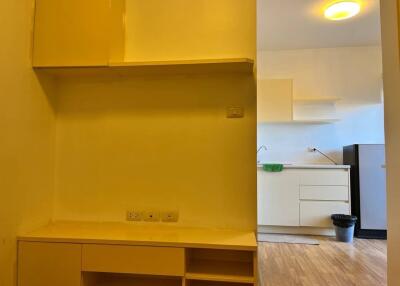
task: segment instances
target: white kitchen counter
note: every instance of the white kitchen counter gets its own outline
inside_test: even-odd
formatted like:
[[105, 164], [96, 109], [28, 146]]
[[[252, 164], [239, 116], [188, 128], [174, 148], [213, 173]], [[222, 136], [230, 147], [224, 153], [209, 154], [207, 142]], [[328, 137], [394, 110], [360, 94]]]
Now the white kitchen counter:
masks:
[[[284, 165], [284, 169], [350, 169], [350, 166], [348, 165], [341, 165], [317, 164], [282, 164]], [[263, 163], [259, 163], [258, 162], [257, 167], [262, 168], [263, 164]], [[270, 163], [264, 163], [266, 164], [272, 164]]]

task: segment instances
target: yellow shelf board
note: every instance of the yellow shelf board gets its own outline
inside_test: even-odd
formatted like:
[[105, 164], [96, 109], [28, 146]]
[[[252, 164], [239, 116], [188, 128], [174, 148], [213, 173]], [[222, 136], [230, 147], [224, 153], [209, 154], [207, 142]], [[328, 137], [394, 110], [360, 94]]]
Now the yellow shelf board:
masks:
[[254, 60], [247, 58], [222, 58], [220, 59], [209, 59], [187, 60], [159, 61], [137, 62], [110, 62], [108, 66], [95, 66], [87, 67], [65, 66], [60, 67], [40, 66], [33, 67], [35, 70], [58, 76], [74, 76], [97, 75], [138, 76], [160, 74], [192, 74], [215, 73], [232, 73], [253, 73]]
[[25, 234], [19, 235], [18, 240], [23, 241], [50, 242], [121, 245], [154, 246], [219, 249], [257, 251], [257, 245], [255, 233], [251, 231], [244, 231], [224, 229], [193, 228], [187, 227], [168, 226], [160, 224], [150, 225], [145, 223], [134, 225], [126, 223], [102, 222], [54, 222], [35, 231]]
[[182, 65], [198, 65], [221, 64], [254, 64], [254, 60], [247, 58], [221, 58], [217, 59], [207, 59], [185, 60], [181, 60], [161, 61], [129, 62], [112, 62], [109, 64], [111, 67], [132, 66], [140, 66], [138, 67], [147, 66], [159, 66]]
[[303, 123], [316, 124], [326, 124], [338, 122], [341, 120], [339, 119], [334, 118], [332, 119], [296, 119], [292, 121], [295, 123], [299, 123], [299, 124]]
[[224, 282], [243, 283], [247, 283], [251, 284], [255, 282], [253, 274], [253, 268], [251, 263], [245, 262], [222, 261], [208, 260], [196, 260], [189, 263], [185, 278], [189, 280], [215, 281]]

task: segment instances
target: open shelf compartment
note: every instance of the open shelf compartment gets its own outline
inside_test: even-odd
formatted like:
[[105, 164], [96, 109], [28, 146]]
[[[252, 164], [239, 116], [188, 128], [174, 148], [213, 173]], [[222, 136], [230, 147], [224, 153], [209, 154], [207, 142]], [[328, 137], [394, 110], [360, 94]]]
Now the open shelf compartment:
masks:
[[210, 281], [192, 280], [187, 280], [185, 286], [247, 286], [250, 284], [242, 283], [234, 283], [224, 282]]
[[250, 251], [224, 250], [204, 249], [188, 249], [186, 255], [186, 271], [185, 278], [188, 280], [204, 281], [227, 282], [250, 284], [255, 284], [255, 272], [254, 253]]

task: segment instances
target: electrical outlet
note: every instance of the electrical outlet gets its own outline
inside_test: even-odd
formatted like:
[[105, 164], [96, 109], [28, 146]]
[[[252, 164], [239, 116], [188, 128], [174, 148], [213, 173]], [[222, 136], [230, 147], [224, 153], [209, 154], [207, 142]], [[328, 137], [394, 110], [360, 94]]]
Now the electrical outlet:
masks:
[[149, 222], [156, 222], [160, 221], [160, 214], [159, 212], [151, 211], [147, 211], [143, 213], [143, 217], [144, 221]]
[[139, 211], [127, 211], [126, 220], [129, 221], [141, 221], [143, 218], [142, 213]]
[[177, 211], [166, 211], [161, 213], [161, 218], [162, 222], [178, 222], [179, 214]]
[[227, 108], [227, 118], [243, 118], [244, 116], [244, 108], [239, 106], [231, 106]]

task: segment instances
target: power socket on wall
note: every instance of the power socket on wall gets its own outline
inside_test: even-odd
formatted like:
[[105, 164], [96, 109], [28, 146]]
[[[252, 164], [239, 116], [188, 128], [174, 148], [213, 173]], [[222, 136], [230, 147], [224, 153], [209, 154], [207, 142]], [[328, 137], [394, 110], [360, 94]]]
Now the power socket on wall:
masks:
[[138, 211], [127, 211], [126, 216], [126, 220], [129, 221], [142, 221], [143, 217], [142, 212]]
[[170, 222], [170, 223], [174, 222], [178, 222], [179, 217], [179, 213], [176, 211], [166, 211], [161, 213], [161, 218], [162, 222]]
[[160, 221], [160, 213], [155, 211], [146, 211], [144, 212], [143, 213], [143, 217], [144, 221], [149, 222], [156, 222]]
[[228, 106], [226, 110], [226, 117], [229, 118], [243, 118], [244, 116], [244, 108], [240, 106]]
[[314, 147], [308, 147], [308, 152], [316, 152], [316, 148]]
[[141, 221], [150, 222], [158, 222], [161, 220], [162, 222], [169, 223], [178, 222], [179, 218], [179, 212], [177, 211], [161, 211], [163, 212], [155, 211], [146, 211], [128, 210], [126, 213], [126, 220], [129, 221], [137, 222]]

